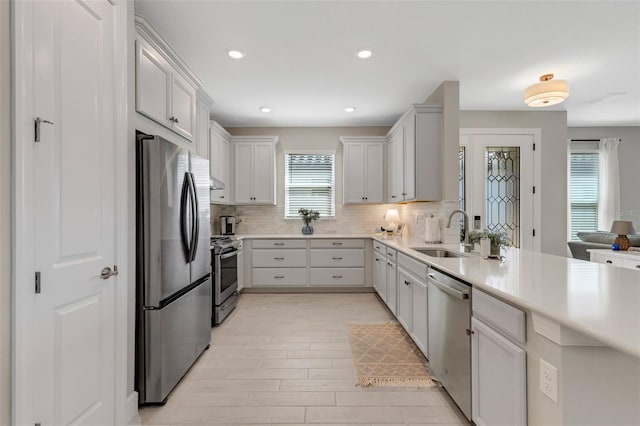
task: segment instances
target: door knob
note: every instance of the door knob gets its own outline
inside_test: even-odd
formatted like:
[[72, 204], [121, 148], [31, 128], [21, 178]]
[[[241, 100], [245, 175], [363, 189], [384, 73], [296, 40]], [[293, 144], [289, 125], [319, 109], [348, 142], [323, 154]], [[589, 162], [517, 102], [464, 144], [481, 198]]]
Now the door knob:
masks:
[[117, 266], [118, 265], [114, 265], [113, 270], [109, 267], [108, 266], [103, 268], [100, 275], [100, 278], [105, 280], [110, 278], [112, 276], [118, 275], [119, 273]]

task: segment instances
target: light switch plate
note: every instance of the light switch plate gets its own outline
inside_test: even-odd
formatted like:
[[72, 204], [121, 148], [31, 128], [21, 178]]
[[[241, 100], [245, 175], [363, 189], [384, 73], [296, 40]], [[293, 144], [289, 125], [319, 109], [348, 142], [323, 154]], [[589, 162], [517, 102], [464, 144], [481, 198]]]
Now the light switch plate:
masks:
[[540, 373], [540, 391], [556, 403], [558, 402], [558, 373], [557, 368], [553, 366], [541, 358], [539, 367]]

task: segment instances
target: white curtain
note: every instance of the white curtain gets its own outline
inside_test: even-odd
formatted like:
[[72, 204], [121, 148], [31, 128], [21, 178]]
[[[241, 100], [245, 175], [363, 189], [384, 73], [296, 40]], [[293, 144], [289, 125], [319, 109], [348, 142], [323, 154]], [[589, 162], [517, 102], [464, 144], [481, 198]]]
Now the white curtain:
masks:
[[598, 227], [599, 230], [610, 231], [613, 221], [618, 219], [620, 214], [620, 186], [618, 152], [619, 138], [605, 138], [600, 140], [599, 145], [600, 160], [599, 171], [599, 182]]

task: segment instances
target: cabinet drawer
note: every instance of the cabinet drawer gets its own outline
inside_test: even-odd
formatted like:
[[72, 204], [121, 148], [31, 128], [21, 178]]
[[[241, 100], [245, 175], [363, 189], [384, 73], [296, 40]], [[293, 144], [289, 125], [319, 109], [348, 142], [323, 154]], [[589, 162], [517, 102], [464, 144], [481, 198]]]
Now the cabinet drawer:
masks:
[[595, 262], [599, 263], [612, 265], [619, 266], [623, 266], [623, 259], [613, 256], [609, 256], [605, 254], [596, 254], [594, 257]]
[[310, 239], [310, 247], [313, 248], [364, 248], [364, 240], [360, 239]]
[[307, 253], [306, 249], [263, 249], [261, 250], [253, 250], [252, 255], [252, 267], [306, 267], [307, 261]]
[[640, 271], [640, 256], [638, 256], [638, 259], [624, 259], [623, 261], [623, 265], [625, 268], [634, 269]]
[[387, 246], [381, 243], [374, 240], [373, 243], [373, 250], [383, 255], [386, 255], [386, 252]]
[[360, 286], [364, 285], [364, 268], [311, 268], [310, 273], [310, 284], [313, 285], [341, 286]]
[[360, 249], [342, 249], [338, 250], [320, 249], [312, 249], [310, 259], [310, 267], [364, 267], [364, 250]]
[[307, 272], [306, 268], [252, 268], [253, 282], [253, 286], [306, 286], [306, 280]]
[[261, 249], [266, 248], [306, 248], [308, 242], [304, 239], [259, 239], [257, 240], [253, 240], [252, 244], [253, 248]]
[[411, 272], [412, 274], [421, 279], [426, 280], [427, 276], [427, 265], [412, 258], [401, 253], [397, 254], [398, 259], [397, 261], [398, 265], [407, 271]]
[[386, 249], [386, 255], [387, 259], [392, 260], [390, 261], [396, 262], [397, 260], [397, 251], [388, 247]]
[[472, 292], [472, 305], [473, 315], [480, 318], [492, 327], [517, 342], [524, 344], [526, 340], [525, 321], [525, 313], [483, 292], [474, 289]]

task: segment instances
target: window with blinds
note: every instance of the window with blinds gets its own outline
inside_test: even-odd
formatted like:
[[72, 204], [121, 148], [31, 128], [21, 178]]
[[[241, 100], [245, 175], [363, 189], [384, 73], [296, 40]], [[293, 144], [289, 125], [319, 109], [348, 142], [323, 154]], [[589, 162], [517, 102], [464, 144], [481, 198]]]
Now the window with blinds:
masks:
[[571, 232], [570, 236], [571, 240], [578, 240], [577, 233], [582, 231], [589, 232], [597, 230], [598, 226], [598, 207], [599, 185], [599, 154], [596, 152], [572, 152], [570, 160], [570, 228]]
[[335, 217], [335, 154], [307, 154], [285, 153], [285, 218], [299, 218], [298, 209], [303, 208], [319, 211], [321, 218], [330, 218]]

